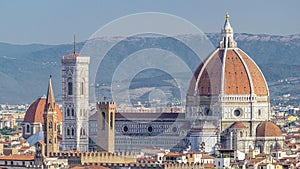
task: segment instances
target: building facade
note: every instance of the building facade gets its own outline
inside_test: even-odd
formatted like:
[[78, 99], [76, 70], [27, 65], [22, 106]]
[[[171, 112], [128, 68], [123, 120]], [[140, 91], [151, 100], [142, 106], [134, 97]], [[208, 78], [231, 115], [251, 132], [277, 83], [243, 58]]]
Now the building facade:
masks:
[[[115, 110], [115, 105], [110, 103], [97, 103], [97, 112], [88, 119], [88, 70], [89, 58], [80, 56], [74, 53], [68, 56], [64, 56], [62, 60], [63, 68], [63, 124], [64, 128], [63, 141], [63, 146], [65, 150], [74, 150], [87, 151], [88, 137], [91, 151], [103, 150], [124, 152], [125, 151], [139, 151], [145, 147], [154, 146], [175, 151], [182, 151], [191, 147], [191, 151], [200, 151], [213, 153], [219, 148], [240, 150], [242, 152], [248, 152], [258, 146], [258, 141], [261, 137], [256, 133], [261, 133], [259, 126], [270, 119], [270, 98], [268, 86], [263, 74], [256, 64], [244, 51], [237, 47], [237, 43], [234, 39], [234, 33], [229, 21], [229, 16], [227, 13], [224, 26], [221, 32], [221, 40], [218, 48], [209, 55], [204, 62], [199, 65], [192, 78], [188, 92], [186, 102], [186, 113], [144, 112], [123, 112]], [[114, 148], [110, 143], [114, 141]], [[267, 128], [273, 126], [268, 124]]]
[[[221, 40], [218, 48], [210, 54], [207, 58], [197, 69], [191, 81], [187, 97], [186, 114], [187, 118], [192, 122], [192, 135], [199, 135], [199, 137], [193, 137], [192, 150], [198, 151], [201, 142], [209, 142], [211, 145], [205, 147], [207, 151], [214, 151], [214, 145], [221, 145], [221, 147], [231, 149], [239, 147], [244, 152], [255, 146], [256, 130], [260, 123], [269, 120], [270, 116], [270, 97], [267, 83], [260, 69], [250, 57], [243, 51], [237, 47], [237, 43], [234, 39], [234, 33], [229, 21], [229, 16], [227, 13], [224, 26], [221, 32]], [[234, 147], [232, 141], [241, 145]], [[215, 126], [208, 129], [207, 126]], [[212, 132], [213, 128], [216, 130]]]
[[[156, 112], [156, 113], [126, 112], [115, 112], [115, 121], [113, 124], [115, 129], [114, 132], [114, 150], [117, 152], [140, 152], [143, 148], [156, 147], [166, 149], [170, 149], [173, 151], [181, 151], [188, 148], [189, 144], [189, 141], [186, 137], [189, 131], [189, 126], [188, 121], [185, 120], [185, 113], [162, 113]], [[109, 127], [110, 122], [104, 119], [101, 113], [106, 111], [97, 111], [98, 112], [91, 116], [89, 120], [90, 130], [90, 151], [97, 151], [97, 146], [101, 146], [103, 145], [101, 141], [99, 143], [99, 140], [103, 139], [104, 141], [113, 138], [102, 132], [108, 132], [105, 127]], [[102, 103], [102, 110], [105, 108], [108, 103]], [[104, 144], [104, 148], [108, 145]], [[109, 117], [105, 114], [104, 112], [105, 117]], [[103, 137], [101, 139], [100, 135]]]
[[88, 129], [89, 107], [89, 66], [90, 58], [87, 56], [81, 56], [75, 53], [67, 56], [63, 56], [61, 62], [62, 60], [62, 96], [63, 124], [63, 141], [62, 145], [64, 150], [78, 150], [83, 152], [88, 151], [88, 140], [89, 136]]

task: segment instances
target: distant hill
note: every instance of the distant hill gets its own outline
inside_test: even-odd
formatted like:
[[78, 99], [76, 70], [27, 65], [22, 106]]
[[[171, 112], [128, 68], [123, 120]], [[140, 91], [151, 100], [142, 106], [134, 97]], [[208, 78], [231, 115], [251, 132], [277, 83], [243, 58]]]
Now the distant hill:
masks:
[[[52, 45], [37, 44], [23, 45], [0, 43], [0, 103], [8, 103], [12, 104], [25, 103], [30, 103], [40, 96], [46, 93], [48, 79], [50, 74], [53, 76], [53, 84], [57, 101], [59, 102], [61, 97], [61, 64], [60, 62], [61, 56], [72, 53], [73, 48], [72, 44]], [[295, 104], [299, 103], [300, 93], [298, 81], [292, 80], [300, 77], [300, 35], [281, 36], [258, 34], [254, 34], [236, 33], [235, 38], [239, 47], [247, 53], [259, 66], [262, 70], [269, 84], [272, 98], [281, 98], [281, 96], [288, 93], [292, 94], [291, 99], [285, 100], [286, 104], [290, 103]], [[156, 85], [162, 85], [171, 84], [169, 76], [162, 74], [157, 74], [158, 79], [152, 78], [145, 78], [146, 74], [136, 78], [130, 89], [134, 92], [140, 87], [149, 87], [149, 84]], [[175, 44], [169, 44], [165, 41], [156, 37], [151, 38], [147, 37], [153, 44], [164, 46], [171, 46]], [[208, 33], [207, 36], [216, 47], [220, 40], [220, 33]], [[124, 52], [134, 47], [131, 40], [122, 45], [120, 49]], [[96, 42], [103, 46], [113, 43], [111, 39], [101, 39]], [[290, 79], [295, 83], [290, 83], [288, 87], [283, 87], [280, 91], [280, 85], [287, 85], [279, 80]], [[117, 51], [112, 61], [108, 63], [108, 67], [120, 58]], [[84, 41], [76, 45], [78, 52], [84, 46]], [[147, 43], [145, 38], [141, 37], [135, 43], [140, 45], [142, 41]], [[176, 47], [169, 47], [180, 53], [182, 49]], [[144, 93], [140, 94], [141, 98], [147, 97], [147, 91]], [[169, 88], [170, 93], [177, 93], [173, 89]], [[189, 83], [190, 77], [186, 77], [186, 83]], [[277, 103], [278, 100], [272, 100], [272, 103]], [[186, 37], [189, 38], [196, 38], [194, 37]], [[139, 98], [134, 99], [139, 101]]]

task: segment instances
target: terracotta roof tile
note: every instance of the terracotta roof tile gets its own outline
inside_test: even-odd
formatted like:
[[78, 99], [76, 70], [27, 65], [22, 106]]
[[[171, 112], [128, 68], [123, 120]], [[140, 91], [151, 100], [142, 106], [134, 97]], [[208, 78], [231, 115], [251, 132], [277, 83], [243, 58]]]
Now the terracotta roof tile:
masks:
[[254, 157], [264, 157], [273, 156], [271, 154], [259, 153], [261, 154], [258, 154]]
[[176, 156], [177, 157], [182, 156], [180, 153], [176, 152], [170, 152], [164, 156]]
[[203, 154], [201, 158], [202, 159], [214, 159], [216, 158], [208, 154]]
[[230, 128], [235, 129], [244, 129], [249, 127], [246, 127], [243, 123], [239, 122], [236, 122], [230, 126]]
[[239, 53], [242, 57], [248, 67], [249, 70], [251, 75], [253, 86], [254, 84], [254, 91], [256, 95], [268, 95], [268, 88], [266, 83], [264, 77], [259, 68], [252, 59], [247, 56], [243, 51], [239, 50]]
[[250, 80], [244, 64], [238, 55], [234, 50], [227, 50], [227, 52], [225, 60], [225, 64], [224, 81], [224, 93], [227, 94], [249, 94], [251, 93]]
[[66, 58], [74, 58], [78, 56], [80, 56], [80, 55], [76, 53], [73, 53], [71, 54], [63, 57]]
[[4, 156], [0, 156], [0, 160], [15, 161], [30, 161], [34, 160], [34, 156], [32, 155], [19, 155], [15, 154], [15, 155]]
[[[222, 74], [224, 77], [224, 93], [229, 95], [242, 94], [250, 94], [252, 91], [257, 95], [269, 96], [268, 89], [266, 82], [262, 73], [259, 68], [251, 58], [245, 53], [241, 50], [237, 48], [233, 49], [228, 49], [224, 56], [224, 50], [218, 49], [212, 54], [202, 63], [199, 66], [196, 70], [190, 83], [188, 91], [188, 95], [192, 96], [195, 95], [217, 95], [220, 93], [222, 85]], [[253, 91], [251, 89], [251, 82], [253, 86]], [[224, 72], [223, 71], [223, 65], [225, 65]]]

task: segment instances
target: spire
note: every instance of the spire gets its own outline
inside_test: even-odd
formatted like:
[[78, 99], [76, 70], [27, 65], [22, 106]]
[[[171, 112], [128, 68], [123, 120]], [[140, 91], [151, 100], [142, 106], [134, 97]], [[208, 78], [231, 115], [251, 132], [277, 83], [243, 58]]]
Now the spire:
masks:
[[229, 16], [228, 12], [226, 12], [225, 19], [224, 30], [232, 31], [233, 33], [233, 30], [230, 24], [229, 20], [230, 16]]
[[45, 112], [54, 111], [55, 109], [55, 104], [54, 91], [53, 93], [51, 78], [52, 76], [50, 75], [48, 87], [47, 96], [46, 101]]
[[233, 35], [233, 29], [230, 24], [229, 19], [230, 16], [229, 16], [228, 12], [226, 12], [225, 19], [225, 21], [223, 29], [221, 31], [222, 36], [222, 40], [220, 42], [220, 48], [232, 48], [237, 47], [237, 44], [234, 40]]
[[73, 54], [75, 55], [76, 51], [76, 47], [75, 49], [76, 46], [75, 39], [75, 33], [74, 35], [74, 49]]

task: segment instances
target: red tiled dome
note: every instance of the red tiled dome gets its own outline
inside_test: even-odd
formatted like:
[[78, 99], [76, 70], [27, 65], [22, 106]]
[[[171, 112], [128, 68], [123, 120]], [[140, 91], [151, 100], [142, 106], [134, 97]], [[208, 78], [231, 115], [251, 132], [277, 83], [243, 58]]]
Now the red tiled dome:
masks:
[[188, 94], [191, 95], [218, 95], [223, 90], [224, 94], [230, 95], [251, 94], [252, 90], [254, 94], [262, 96], [269, 96], [268, 87], [264, 77], [262, 73], [258, 67], [250, 57], [239, 48], [231, 49], [227, 49], [225, 53], [224, 50], [218, 48], [212, 55], [210, 55], [206, 61], [198, 67], [190, 84]]
[[[46, 102], [46, 98], [40, 97], [42, 98], [39, 98], [32, 103], [26, 112], [23, 123], [24, 122], [29, 123], [37, 122], [44, 123], [44, 119], [43, 116], [45, 109]], [[57, 118], [57, 122], [62, 122], [62, 113], [58, 105], [56, 103], [55, 107], [56, 105]]]
[[256, 132], [256, 137], [278, 137], [283, 136], [281, 129], [276, 125], [273, 123], [269, 121], [265, 121], [263, 122], [257, 127]]
[[234, 95], [255, 94], [259, 96], [269, 96], [268, 86], [264, 77], [260, 69], [255, 63], [245, 52], [238, 48], [236, 43], [233, 38], [233, 30], [230, 25], [228, 17], [230, 16], [226, 15], [226, 19], [224, 27], [222, 30], [222, 39], [220, 42], [220, 46], [202, 63], [199, 66], [196, 70], [190, 84], [188, 92], [188, 96], [203, 96], [224, 94], [227, 95]]

